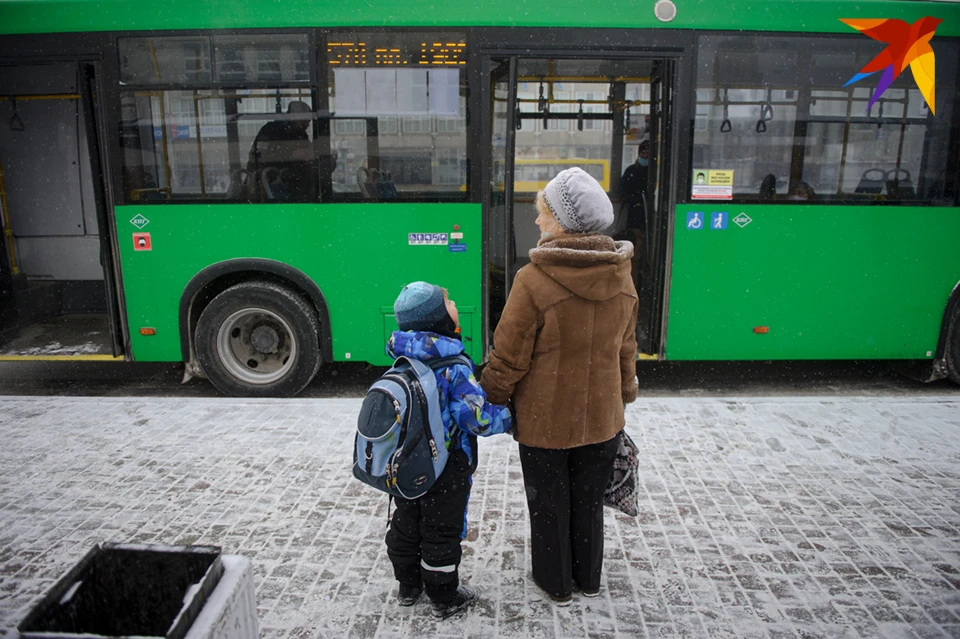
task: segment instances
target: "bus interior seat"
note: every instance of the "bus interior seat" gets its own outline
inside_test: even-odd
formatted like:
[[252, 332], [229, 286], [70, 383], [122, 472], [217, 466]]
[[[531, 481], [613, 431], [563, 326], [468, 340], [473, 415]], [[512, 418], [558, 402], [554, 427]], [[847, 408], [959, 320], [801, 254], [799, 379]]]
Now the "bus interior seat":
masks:
[[377, 191], [380, 198], [385, 199], [391, 199], [397, 197], [397, 190], [395, 185], [389, 172], [380, 173], [380, 178], [376, 185]]
[[880, 194], [884, 187], [887, 176], [887, 172], [879, 168], [872, 168], [864, 171], [854, 192], [860, 194]]
[[885, 185], [888, 198], [894, 200], [915, 199], [916, 193], [912, 180], [912, 176], [908, 170], [901, 168], [896, 169], [892, 169], [886, 173], [886, 178]]
[[233, 172], [229, 186], [225, 196], [226, 200], [239, 200], [247, 197], [251, 183], [251, 174], [245, 169], [240, 169]]
[[261, 171], [261, 182], [263, 185], [267, 200], [282, 200], [287, 198], [287, 188], [283, 180], [284, 176], [284, 172], [274, 167], [267, 167]]

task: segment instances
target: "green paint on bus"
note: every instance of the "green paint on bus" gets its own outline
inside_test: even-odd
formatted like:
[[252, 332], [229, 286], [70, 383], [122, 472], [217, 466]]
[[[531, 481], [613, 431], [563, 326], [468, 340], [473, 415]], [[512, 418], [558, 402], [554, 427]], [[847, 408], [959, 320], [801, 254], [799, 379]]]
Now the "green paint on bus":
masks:
[[928, 15], [946, 19], [937, 29], [938, 36], [960, 35], [960, 4], [873, 0], [858, 2], [829, 1], [735, 0], [721, 3], [714, 0], [676, 0], [676, 18], [667, 24], [654, 16], [654, 2], [637, 3], [633, 0], [608, 0], [598, 8], [588, 8], [579, 0], [563, 0], [546, 5], [532, 0], [472, 0], [444, 3], [397, 2], [388, 0], [340, 3], [293, 0], [272, 3], [250, 0], [223, 2], [195, 2], [191, 0], [169, 0], [141, 2], [126, 0], [0, 0], [0, 34], [148, 30], [332, 27], [464, 27], [471, 26], [546, 27], [668, 28], [753, 31], [852, 32], [837, 18], [858, 17], [894, 18], [912, 22]]
[[[481, 206], [474, 204], [216, 204], [116, 206], [116, 220], [122, 265], [123, 283], [133, 358], [139, 361], [180, 361], [179, 309], [181, 298], [189, 281], [205, 268], [230, 259], [266, 259], [281, 262], [302, 272], [318, 286], [329, 307], [334, 361], [363, 361], [387, 366], [391, 361], [384, 353], [385, 339], [396, 326], [390, 310], [403, 285], [421, 279], [446, 287], [458, 305], [466, 350], [477, 361], [482, 360], [481, 317]], [[456, 224], [463, 236], [464, 251], [452, 250], [447, 244], [410, 244], [409, 233], [449, 234]], [[150, 232], [151, 250], [135, 250], [133, 234]], [[130, 221], [140, 214], [150, 222], [140, 230]], [[140, 336], [140, 327], [156, 328], [155, 336]]]
[[[867, 359], [932, 359], [936, 351], [946, 304], [960, 272], [960, 253], [957, 249], [960, 221], [956, 208], [896, 207], [885, 206], [857, 207], [818, 205], [728, 205], [712, 202], [677, 206], [674, 221], [666, 347], [666, 359], [712, 360]], [[728, 213], [726, 229], [710, 228], [715, 213]], [[690, 213], [701, 213], [703, 223], [687, 229]], [[756, 327], [769, 327], [769, 333], [753, 332]]]

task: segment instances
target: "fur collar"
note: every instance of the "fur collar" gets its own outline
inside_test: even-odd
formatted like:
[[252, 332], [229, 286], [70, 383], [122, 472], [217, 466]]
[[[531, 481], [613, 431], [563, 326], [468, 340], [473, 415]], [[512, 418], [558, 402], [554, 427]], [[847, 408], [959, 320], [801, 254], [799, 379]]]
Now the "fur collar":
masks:
[[531, 262], [540, 265], [586, 266], [600, 264], [618, 264], [628, 261], [633, 255], [634, 251], [632, 243], [628, 241], [615, 241], [608, 236], [595, 233], [587, 234], [565, 234], [540, 240], [537, 247], [529, 251]]

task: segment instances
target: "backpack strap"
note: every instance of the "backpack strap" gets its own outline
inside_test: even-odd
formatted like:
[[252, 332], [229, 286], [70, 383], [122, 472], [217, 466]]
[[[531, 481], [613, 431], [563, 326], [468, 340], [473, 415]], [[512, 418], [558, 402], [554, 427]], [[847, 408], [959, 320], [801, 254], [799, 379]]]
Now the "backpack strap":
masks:
[[436, 359], [426, 362], [435, 372], [440, 370], [443, 368], [457, 364], [465, 365], [472, 372], [475, 370], [471, 359], [463, 353], [459, 353], [459, 354]]
[[[417, 395], [416, 402], [424, 412], [422, 416], [425, 429], [424, 432], [427, 438], [435, 463], [438, 458], [438, 445], [433, 435], [430, 425], [429, 396], [437, 394], [438, 388], [434, 372], [426, 363], [415, 358], [403, 358], [409, 363], [417, 378], [412, 380], [411, 389]], [[423, 384], [419, 383], [420, 378], [424, 380]], [[439, 410], [439, 404], [437, 400], [437, 407]]]

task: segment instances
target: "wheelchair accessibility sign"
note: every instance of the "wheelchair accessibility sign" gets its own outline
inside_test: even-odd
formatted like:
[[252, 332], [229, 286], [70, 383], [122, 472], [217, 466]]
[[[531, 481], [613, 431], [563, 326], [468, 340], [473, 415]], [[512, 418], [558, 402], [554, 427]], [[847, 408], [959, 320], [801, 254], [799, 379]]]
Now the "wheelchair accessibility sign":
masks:
[[705, 214], [702, 212], [687, 212], [687, 219], [686, 228], [689, 230], [698, 230], [704, 228], [704, 218]]
[[447, 245], [449, 242], [448, 233], [408, 233], [408, 245]]

